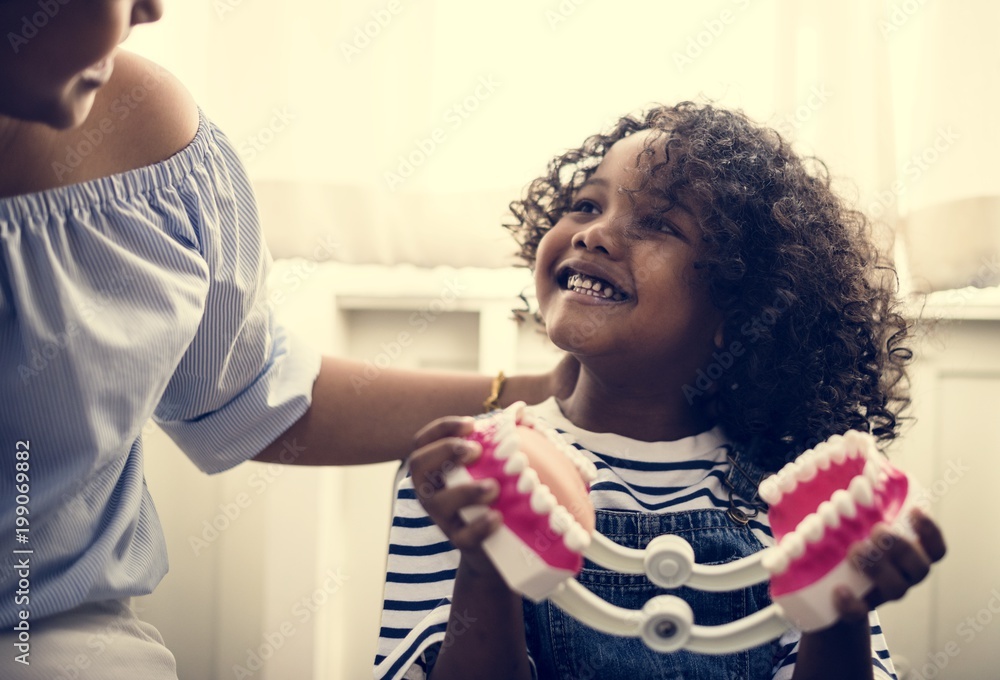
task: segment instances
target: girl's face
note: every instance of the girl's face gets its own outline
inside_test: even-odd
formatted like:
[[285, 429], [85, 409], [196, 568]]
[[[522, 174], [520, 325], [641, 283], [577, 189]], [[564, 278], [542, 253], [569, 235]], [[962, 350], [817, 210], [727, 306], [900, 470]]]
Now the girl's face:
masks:
[[[539, 304], [549, 337], [559, 347], [578, 356], [585, 365], [609, 361], [617, 371], [662, 381], [668, 375], [684, 383], [709, 361], [717, 342], [721, 343], [722, 315], [710, 301], [706, 285], [698, 280], [694, 266], [701, 241], [697, 217], [679, 204], [664, 213], [657, 200], [642, 194], [627, 195], [619, 189], [635, 187], [639, 180], [637, 159], [651, 131], [631, 135], [613, 145], [591, 177], [575, 194], [572, 208], [540, 240], [535, 265], [535, 281]], [[662, 162], [664, 155], [661, 149], [655, 162]], [[646, 155], [641, 162], [650, 163]]]
[[82, 123], [88, 114], [96, 92], [111, 77], [115, 50], [134, 24], [156, 21], [162, 14], [161, 0], [0, 0], [0, 33], [4, 44], [0, 45], [0, 115], [42, 122], [57, 128], [66, 128]]

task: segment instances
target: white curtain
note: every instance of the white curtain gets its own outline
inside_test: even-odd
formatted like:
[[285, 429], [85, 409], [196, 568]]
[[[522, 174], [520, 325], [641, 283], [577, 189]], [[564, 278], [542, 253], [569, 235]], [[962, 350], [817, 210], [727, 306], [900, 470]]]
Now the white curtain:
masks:
[[939, 3], [917, 0], [820, 2], [813, 0], [714, 0], [704, 3], [588, 0], [511, 0], [499, 4], [456, 0], [286, 0], [171, 0], [161, 25], [138, 29], [128, 46], [164, 64], [188, 83], [203, 107], [241, 149], [256, 185], [269, 242], [275, 255], [389, 264], [504, 266], [512, 263], [513, 243], [500, 227], [507, 205], [552, 157], [623, 114], [651, 103], [708, 97], [770, 123], [796, 139], [802, 150], [827, 160], [842, 192], [880, 221], [880, 237], [887, 248], [900, 233], [916, 289], [996, 285], [1000, 240], [1000, 173], [995, 162], [1000, 144], [992, 119], [997, 96], [992, 86], [1000, 59], [995, 35], [1000, 7], [986, 0]]

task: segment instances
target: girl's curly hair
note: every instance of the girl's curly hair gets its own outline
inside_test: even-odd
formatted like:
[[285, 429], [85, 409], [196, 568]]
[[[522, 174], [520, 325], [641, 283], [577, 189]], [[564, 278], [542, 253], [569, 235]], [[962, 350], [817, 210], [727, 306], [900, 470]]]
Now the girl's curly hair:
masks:
[[540, 238], [571, 208], [574, 193], [593, 172], [614, 143], [638, 131], [658, 130], [641, 154], [655, 160], [656, 147], [667, 152], [664, 162], [636, 163], [642, 178], [635, 192], [651, 191], [671, 205], [683, 197], [685, 204], [697, 206], [704, 244], [696, 266], [706, 278], [712, 299], [724, 316], [725, 350], [737, 349], [708, 367], [702, 377], [713, 385], [685, 386], [690, 398], [707, 399], [716, 419], [736, 445], [755, 449], [757, 463], [771, 470], [833, 434], [852, 429], [871, 431], [882, 443], [896, 438], [901, 411], [910, 403], [906, 367], [913, 354], [905, 345], [909, 327], [897, 308], [895, 269], [880, 260], [866, 216], [848, 207], [832, 190], [827, 166], [815, 158], [800, 158], [776, 131], [755, 124], [741, 112], [686, 102], [671, 107], [657, 106], [641, 117], [623, 116], [608, 134], [595, 135], [550, 162], [547, 173], [530, 184], [523, 199], [509, 204], [516, 221], [506, 225], [520, 245], [520, 257], [533, 267]]

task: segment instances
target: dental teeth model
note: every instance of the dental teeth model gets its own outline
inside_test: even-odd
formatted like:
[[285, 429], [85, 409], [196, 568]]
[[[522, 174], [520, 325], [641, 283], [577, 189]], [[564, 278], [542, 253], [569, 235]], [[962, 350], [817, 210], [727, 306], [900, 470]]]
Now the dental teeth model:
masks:
[[[597, 477], [594, 465], [550, 428], [541, 427], [519, 402], [497, 417], [481, 421], [469, 438], [482, 445], [482, 455], [470, 465], [452, 470], [445, 480], [450, 485], [492, 477], [499, 482], [499, 498], [492, 505], [504, 516], [504, 525], [484, 541], [484, 549], [512, 589], [537, 601], [546, 598], [560, 583], [578, 574], [583, 564], [582, 552], [588, 547], [594, 528], [594, 510], [588, 498], [589, 482]], [[475, 505], [462, 511], [463, 520], [470, 522], [487, 510]]]
[[[846, 557], [851, 546], [867, 537], [876, 523], [901, 520], [909, 486], [906, 476], [881, 457], [870, 435], [855, 431], [832, 437], [760, 483], [759, 496], [770, 505], [769, 520], [778, 545], [745, 558], [721, 565], [697, 565], [692, 547], [679, 536], [660, 535], [643, 550], [624, 548], [594, 531], [594, 511], [588, 496], [589, 483], [597, 477], [592, 463], [518, 403], [487, 419], [480, 420], [469, 438], [481, 444], [484, 453], [472, 464], [449, 471], [445, 483], [453, 485], [491, 477], [500, 482], [500, 495], [491, 505], [502, 513], [505, 525], [484, 541], [483, 547], [511, 589], [536, 601], [547, 599], [588, 626], [612, 635], [641, 637], [650, 648], [663, 653], [686, 649], [703, 654], [726, 654], [757, 646], [778, 637], [792, 626], [807, 632], [824, 628], [837, 621], [832, 593], [842, 583], [862, 597], [873, 585]], [[705, 591], [729, 591], [769, 579], [773, 604], [745, 618], [719, 626], [696, 626], [691, 608], [680, 598], [664, 594], [653, 598], [640, 610], [621, 609], [604, 601], [575, 581], [585, 557], [604, 567], [624, 573], [644, 574], [660, 588], [686, 586]], [[483, 506], [462, 508], [462, 518], [469, 522], [487, 511]]]
[[777, 544], [765, 552], [762, 563], [771, 575], [770, 588], [772, 599], [800, 629], [808, 631], [826, 627], [835, 622], [837, 615], [833, 605], [833, 591], [836, 585], [845, 584], [860, 598], [871, 588], [871, 582], [845, 557], [852, 545], [867, 538], [877, 522], [893, 523], [899, 518], [908, 492], [908, 477], [888, 463], [876, 449], [871, 435], [849, 430], [844, 436], [835, 435], [760, 484], [759, 495], [770, 506], [769, 519]]

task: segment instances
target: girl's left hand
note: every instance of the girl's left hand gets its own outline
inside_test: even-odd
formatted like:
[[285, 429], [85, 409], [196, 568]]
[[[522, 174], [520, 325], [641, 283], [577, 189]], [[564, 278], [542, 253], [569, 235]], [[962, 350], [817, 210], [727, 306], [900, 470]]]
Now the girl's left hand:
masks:
[[845, 586], [835, 591], [836, 605], [843, 621], [867, 621], [868, 611], [887, 602], [900, 599], [911, 587], [921, 582], [928, 575], [931, 564], [942, 559], [947, 551], [942, 533], [934, 521], [918, 509], [914, 509], [910, 516], [913, 529], [918, 539], [917, 544], [899, 535], [884, 524], [877, 524], [868, 539], [854, 546], [847, 557], [875, 583], [874, 588], [863, 598], [855, 597]]

